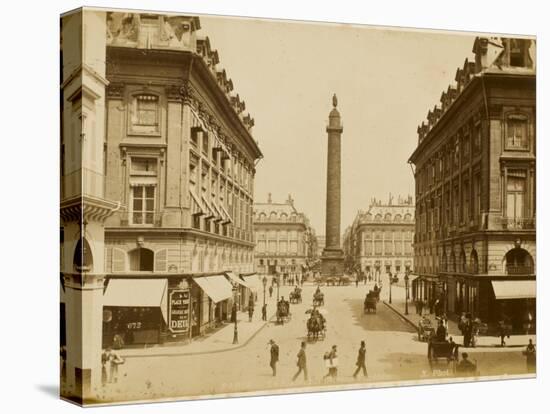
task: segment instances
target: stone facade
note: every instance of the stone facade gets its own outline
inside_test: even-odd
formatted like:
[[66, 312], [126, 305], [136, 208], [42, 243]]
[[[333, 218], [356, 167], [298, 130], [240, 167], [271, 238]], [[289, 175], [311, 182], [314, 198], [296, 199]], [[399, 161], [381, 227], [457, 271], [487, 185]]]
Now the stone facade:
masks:
[[300, 279], [315, 261], [317, 256], [317, 239], [314, 229], [310, 226], [308, 218], [302, 213], [298, 212], [294, 205], [294, 200], [290, 197], [283, 203], [274, 203], [270, 196], [266, 203], [255, 203], [253, 216], [256, 247], [255, 252], [255, 270], [260, 274], [268, 274], [297, 275]]
[[478, 37], [473, 46], [474, 62], [467, 60], [456, 72], [456, 84], [442, 93], [440, 106], [429, 111], [427, 123], [423, 122], [418, 128], [418, 146], [409, 159], [415, 165], [416, 199], [415, 270], [418, 275], [416, 296], [429, 299], [442, 298], [445, 310], [450, 316], [468, 312], [490, 323], [502, 318], [513, 318], [512, 324], [520, 331], [526, 318], [534, 318], [534, 299], [500, 300], [494, 296], [492, 281], [521, 280], [534, 284], [536, 255], [535, 243], [536, 103], [536, 74], [535, 41], [530, 39], [490, 38]]
[[[70, 392], [88, 396], [100, 380], [101, 347], [113, 345], [115, 336], [125, 334], [126, 343], [148, 343], [186, 340], [203, 333], [229, 317], [233, 303], [241, 309], [250, 303], [251, 291], [239, 276], [248, 276], [254, 272], [254, 244], [252, 219], [255, 165], [262, 155], [257, 142], [252, 136], [254, 120], [245, 110], [245, 103], [233, 90], [233, 83], [219, 66], [218, 52], [212, 49], [208, 38], [199, 36], [200, 22], [198, 17], [84, 10], [62, 17], [62, 61], [61, 218], [63, 302], [62, 307], [62, 337], [68, 348], [68, 382], [81, 388]], [[129, 292], [144, 280], [167, 286], [156, 311], [144, 310], [145, 305], [104, 304], [112, 285], [124, 285]], [[173, 331], [170, 325], [170, 305], [164, 301], [175, 292], [184, 294], [186, 319]], [[213, 301], [198, 279], [209, 276], [225, 287], [224, 298]], [[130, 317], [114, 322], [125, 311]], [[84, 342], [93, 351], [83, 352]], [[237, 277], [224, 276], [229, 271]]]
[[376, 280], [386, 281], [388, 273], [396, 276], [403, 275], [414, 268], [412, 247], [414, 231], [414, 207], [412, 197], [403, 198], [399, 197], [395, 203], [390, 195], [388, 203], [383, 203], [379, 200], [373, 199], [367, 211], [359, 211], [356, 216], [351, 226], [347, 228], [344, 237], [344, 249], [346, 260], [346, 270], [350, 272], [357, 272], [366, 276], [370, 275]]

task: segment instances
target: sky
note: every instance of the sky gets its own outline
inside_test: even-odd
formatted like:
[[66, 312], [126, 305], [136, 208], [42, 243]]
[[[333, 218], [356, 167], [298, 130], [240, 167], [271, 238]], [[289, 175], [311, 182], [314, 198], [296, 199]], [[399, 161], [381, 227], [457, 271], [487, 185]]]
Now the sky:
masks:
[[414, 195], [414, 176], [407, 161], [417, 144], [417, 126], [426, 119], [427, 111], [438, 104], [442, 92], [453, 82], [457, 67], [462, 67], [466, 58], [472, 59], [473, 34], [429, 32], [355, 25], [327, 24], [202, 16], [199, 36], [209, 36], [212, 48], [218, 50], [220, 61], [218, 68], [224, 68], [255, 122], [253, 134], [265, 157], [258, 163], [255, 181], [255, 201], [265, 202], [270, 192], [274, 202], [283, 202], [291, 193], [296, 208], [307, 215], [317, 234], [325, 234], [325, 217], [327, 138], [326, 127], [334, 93], [338, 96], [338, 108], [343, 121], [342, 150], [341, 231], [353, 222], [358, 210], [366, 210], [373, 197], [387, 201], [389, 195]]

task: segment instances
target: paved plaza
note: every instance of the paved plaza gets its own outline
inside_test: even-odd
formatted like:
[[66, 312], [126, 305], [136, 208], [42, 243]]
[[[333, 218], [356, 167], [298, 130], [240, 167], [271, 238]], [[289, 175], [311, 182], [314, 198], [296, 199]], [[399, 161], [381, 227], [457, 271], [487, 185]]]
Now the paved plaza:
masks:
[[[292, 319], [287, 323], [278, 326], [273, 318], [267, 323], [261, 321], [261, 313], [255, 313], [253, 323], [242, 317], [239, 326], [243, 333], [238, 347], [227, 343], [232, 335], [232, 326], [227, 326], [215, 334], [201, 340], [200, 349], [204, 352], [194, 353], [195, 344], [120, 351], [127, 361], [120, 368], [118, 382], [106, 384], [101, 393], [102, 402], [132, 401], [160, 398], [193, 398], [199, 395], [223, 395], [264, 390], [274, 392], [284, 389], [306, 390], [312, 386], [326, 386], [375, 387], [410, 381], [442, 379], [446, 373], [431, 371], [427, 359], [427, 344], [418, 341], [415, 328], [398, 313], [384, 303], [384, 297], [379, 301], [376, 314], [363, 314], [363, 300], [371, 285], [324, 287], [327, 330], [326, 339], [307, 343], [306, 353], [309, 378], [306, 382], [301, 375], [292, 383], [292, 378], [297, 369], [296, 363], [301, 341], [306, 340], [306, 310], [310, 307], [315, 286], [305, 284], [303, 290], [303, 303], [291, 305]], [[478, 348], [472, 354], [481, 376], [497, 375], [505, 378], [527, 373], [525, 359], [520, 349]], [[322, 380], [327, 371], [322, 355], [333, 345], [337, 345], [339, 365], [337, 380]], [[368, 377], [353, 377], [360, 340], [366, 340]], [[269, 344], [271, 338], [280, 346], [280, 360], [277, 367], [277, 376], [273, 378], [269, 362]], [[287, 298], [291, 287], [283, 286], [280, 293]]]

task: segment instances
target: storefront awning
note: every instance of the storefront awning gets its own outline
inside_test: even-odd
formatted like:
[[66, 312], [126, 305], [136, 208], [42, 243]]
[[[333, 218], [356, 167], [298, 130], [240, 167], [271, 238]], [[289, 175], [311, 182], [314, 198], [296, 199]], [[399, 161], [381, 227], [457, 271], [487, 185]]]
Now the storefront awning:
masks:
[[232, 272], [226, 272], [225, 274], [232, 282], [243, 286], [247, 288], [249, 288], [250, 287], [247, 282], [236, 275]]
[[197, 277], [194, 280], [213, 302], [217, 303], [229, 298], [232, 296], [232, 286], [223, 275], [216, 275], [212, 276]]
[[536, 297], [536, 280], [530, 280], [526, 281], [520, 280], [507, 281], [495, 280], [491, 281], [496, 299], [528, 299]]
[[111, 279], [108, 284], [103, 299], [103, 306], [122, 307], [160, 307], [164, 320], [167, 321], [167, 287], [168, 283], [167, 279]]

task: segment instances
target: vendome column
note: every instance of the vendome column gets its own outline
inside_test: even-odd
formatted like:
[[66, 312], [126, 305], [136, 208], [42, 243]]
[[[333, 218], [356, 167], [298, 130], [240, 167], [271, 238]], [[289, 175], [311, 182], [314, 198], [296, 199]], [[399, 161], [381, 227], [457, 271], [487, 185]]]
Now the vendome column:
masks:
[[328, 136], [327, 175], [326, 212], [326, 244], [321, 258], [322, 262], [321, 270], [323, 277], [340, 277], [343, 275], [344, 255], [340, 245], [341, 196], [341, 137], [343, 130], [341, 122], [340, 114], [337, 109], [337, 98], [335, 94], [333, 97], [333, 108], [329, 115], [329, 123], [326, 129]]

